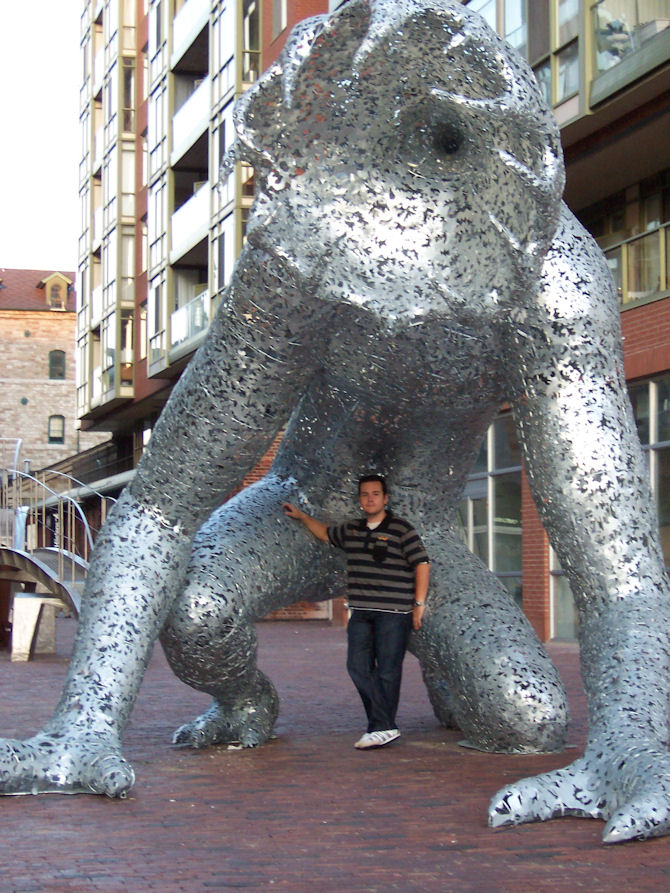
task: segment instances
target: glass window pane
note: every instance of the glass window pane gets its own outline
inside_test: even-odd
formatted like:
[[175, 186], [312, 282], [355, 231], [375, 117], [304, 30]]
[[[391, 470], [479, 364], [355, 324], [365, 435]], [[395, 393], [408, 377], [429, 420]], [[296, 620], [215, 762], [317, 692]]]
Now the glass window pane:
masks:
[[559, 102], [577, 92], [579, 88], [579, 48], [578, 41], [574, 41], [557, 54], [558, 68], [557, 99]]
[[599, 73], [605, 71], [621, 61], [633, 48], [631, 31], [620, 15], [621, 10], [614, 7], [613, 3], [605, 2], [597, 6], [594, 10], [596, 68]]
[[508, 42], [519, 51], [522, 55], [526, 56], [527, 46], [526, 0], [508, 0], [505, 4], [505, 24], [504, 35]]
[[484, 563], [488, 565], [488, 544], [487, 499], [476, 499], [472, 501], [473, 523], [473, 551]]
[[559, 0], [558, 7], [558, 26], [559, 30], [558, 39], [559, 46], [566, 43], [578, 34], [579, 26], [579, 0]]
[[456, 510], [454, 527], [457, 535], [466, 546], [468, 542], [468, 500], [462, 500], [459, 504]]
[[670, 564], [670, 449], [656, 450], [656, 473], [655, 492], [659, 523], [659, 530], [666, 566]]
[[485, 435], [482, 441], [477, 458], [471, 472], [472, 474], [485, 473], [488, 469], [488, 447], [487, 436]]
[[628, 296], [631, 301], [643, 299], [658, 293], [660, 286], [660, 247], [659, 232], [654, 232], [649, 235], [630, 243], [628, 247]]
[[512, 474], [499, 476], [494, 479], [494, 568], [496, 572], [521, 572], [521, 476], [519, 471]]
[[549, 59], [535, 68], [534, 71], [535, 76], [545, 100], [550, 107], [552, 104], [551, 73], [551, 64]]
[[664, 290], [670, 289], [670, 227], [668, 227], [664, 230], [665, 236], [665, 257], [666, 259], [665, 270]]
[[496, 15], [496, 0], [471, 0], [469, 7], [480, 14], [494, 30], [497, 28]]
[[620, 303], [623, 302], [623, 278], [622, 251], [621, 247], [609, 251], [605, 254], [606, 260], [614, 281]]
[[648, 445], [650, 441], [650, 416], [649, 393], [649, 387], [647, 383], [629, 386], [629, 394], [632, 405], [640, 440], [643, 445]]
[[502, 577], [501, 581], [507, 588], [515, 602], [521, 609], [522, 605], [522, 580], [520, 576], [510, 576], [508, 577]]
[[666, 376], [656, 382], [657, 394], [657, 441], [665, 441], [670, 440], [670, 376]]
[[495, 470], [521, 466], [521, 460], [520, 447], [511, 413], [497, 419], [494, 423], [494, 466]]
[[556, 639], [573, 640], [577, 637], [578, 617], [573, 597], [567, 579], [563, 576], [552, 576], [553, 635]]

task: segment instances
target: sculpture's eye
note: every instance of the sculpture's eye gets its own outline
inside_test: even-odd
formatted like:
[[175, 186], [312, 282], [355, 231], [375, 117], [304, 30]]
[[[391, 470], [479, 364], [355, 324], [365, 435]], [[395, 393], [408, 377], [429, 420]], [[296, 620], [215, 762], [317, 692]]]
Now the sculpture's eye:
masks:
[[464, 134], [460, 126], [452, 122], [437, 122], [432, 129], [432, 136], [433, 146], [440, 156], [448, 156], [456, 154], [461, 148], [464, 142]]

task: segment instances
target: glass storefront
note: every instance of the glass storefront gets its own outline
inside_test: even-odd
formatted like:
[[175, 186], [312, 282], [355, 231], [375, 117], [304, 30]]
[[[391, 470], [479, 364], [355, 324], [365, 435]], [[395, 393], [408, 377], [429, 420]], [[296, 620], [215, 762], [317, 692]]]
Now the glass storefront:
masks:
[[463, 537], [469, 548], [497, 575], [520, 605], [522, 597], [521, 528], [521, 462], [520, 449], [511, 414], [507, 413], [498, 418], [490, 428], [482, 445], [476, 465], [470, 478], [459, 511]]

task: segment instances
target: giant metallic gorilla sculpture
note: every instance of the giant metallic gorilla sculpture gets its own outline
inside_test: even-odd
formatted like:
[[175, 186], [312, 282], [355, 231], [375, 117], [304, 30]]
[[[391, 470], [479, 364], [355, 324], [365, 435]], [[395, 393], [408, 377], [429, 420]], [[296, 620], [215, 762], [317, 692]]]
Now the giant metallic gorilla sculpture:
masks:
[[[243, 158], [256, 168], [258, 190], [244, 248], [206, 341], [176, 387], [129, 488], [125, 491], [96, 546], [68, 679], [53, 719], [29, 742], [5, 741], [0, 754], [1, 785], [5, 793], [89, 791], [123, 797], [135, 779], [119, 743], [157, 635], [180, 678], [215, 696], [211, 710], [179, 729], [175, 740], [197, 746], [237, 739], [248, 746], [267, 740], [278, 708], [274, 688], [256, 668], [253, 620], [282, 603], [337, 591], [339, 570], [329, 555], [283, 517], [285, 499], [339, 518], [345, 512], [359, 471], [377, 468], [388, 472], [397, 506], [417, 521], [433, 560], [433, 585], [423, 627], [413, 642], [438, 717], [455, 720], [475, 745], [488, 750], [556, 750], [563, 747], [567, 715], [561, 682], [531, 629], [499, 583], [462, 545], [454, 530], [454, 512], [483, 436], [504, 400], [513, 408], [534, 497], [578, 604], [583, 672], [589, 703], [590, 733], [585, 755], [564, 770], [521, 781], [495, 796], [490, 813], [494, 825], [574, 814], [606, 818], [606, 841], [663, 834], [670, 828], [668, 733], [668, 588], [635, 425], [625, 394], [617, 299], [603, 256], [560, 200], [563, 178], [558, 132], [526, 64], [473, 14], [452, 0], [353, 0], [336, 14], [308, 20], [294, 31], [280, 60], [239, 103], [229, 164]], [[259, 459], [285, 424], [286, 435], [269, 476], [207, 517]]]

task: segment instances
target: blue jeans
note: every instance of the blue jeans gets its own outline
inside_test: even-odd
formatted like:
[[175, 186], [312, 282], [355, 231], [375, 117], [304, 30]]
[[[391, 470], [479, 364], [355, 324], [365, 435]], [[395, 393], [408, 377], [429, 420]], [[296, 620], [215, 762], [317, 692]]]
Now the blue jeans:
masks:
[[368, 719], [368, 732], [377, 731], [396, 728], [396, 715], [398, 706], [402, 673], [402, 665], [412, 627], [412, 613], [407, 614], [354, 609], [349, 620], [347, 631], [348, 641], [347, 670], [361, 697]]

